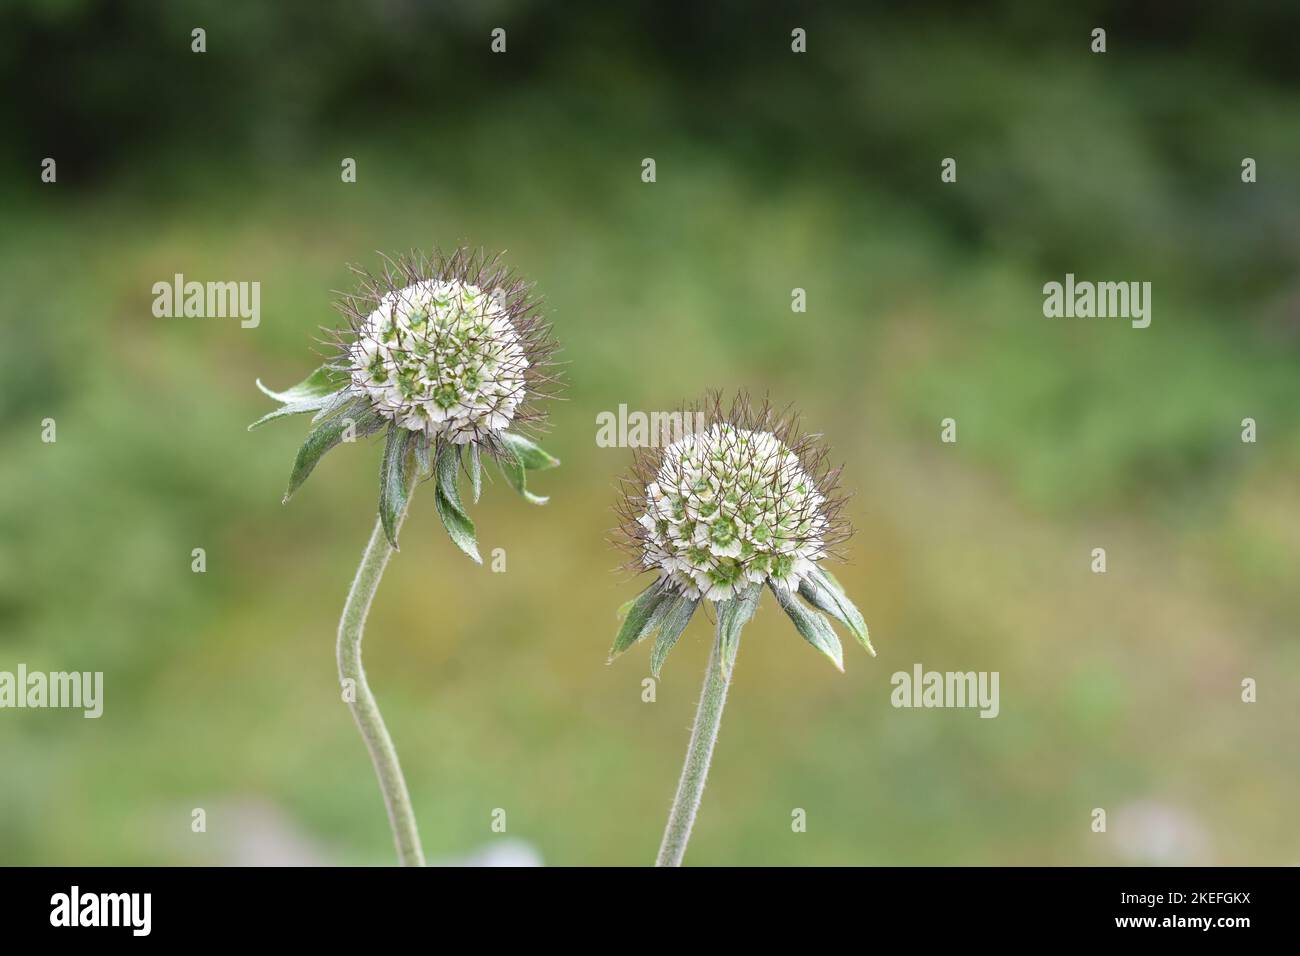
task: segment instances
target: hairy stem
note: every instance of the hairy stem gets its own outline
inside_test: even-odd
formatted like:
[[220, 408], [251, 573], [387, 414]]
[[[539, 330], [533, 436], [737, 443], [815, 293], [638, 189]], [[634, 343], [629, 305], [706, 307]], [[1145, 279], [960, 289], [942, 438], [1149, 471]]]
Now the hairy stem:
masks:
[[[339, 626], [337, 651], [340, 681], [354, 718], [370, 754], [384, 799], [400, 863], [404, 866], [424, 866], [424, 858], [408, 790], [399, 763], [397, 753], [365, 676], [361, 660], [361, 645], [366, 618], [383, 573], [393, 551], [387, 540], [381, 522], [377, 521], [349, 592]], [[404, 508], [397, 521], [398, 528], [405, 516]]]
[[683, 769], [656, 862], [656, 866], [680, 866], [684, 855], [705, 785], [730, 681], [730, 673], [723, 665], [722, 630], [723, 616], [719, 613], [717, 630], [707, 669]]

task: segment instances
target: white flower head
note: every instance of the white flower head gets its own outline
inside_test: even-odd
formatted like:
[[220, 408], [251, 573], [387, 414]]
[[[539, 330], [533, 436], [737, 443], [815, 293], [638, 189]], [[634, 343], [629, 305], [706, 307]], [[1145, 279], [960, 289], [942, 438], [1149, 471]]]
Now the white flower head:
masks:
[[444, 436], [454, 444], [464, 444], [508, 427], [524, 395], [528, 357], [498, 295], [491, 295], [472, 283], [431, 279], [385, 294], [357, 334], [351, 353], [353, 385], [368, 392], [376, 409], [405, 429]]
[[531, 394], [551, 379], [540, 371], [551, 351], [547, 333], [526, 287], [492, 261], [463, 250], [449, 257], [407, 259], [391, 263], [381, 278], [366, 274], [364, 291], [343, 301], [354, 337], [342, 344], [353, 390], [368, 396], [375, 410], [398, 426], [455, 444], [488, 443], [530, 410], [525, 407]]
[[815, 448], [814, 436], [798, 438], [794, 415], [775, 413], [768, 405], [755, 409], [743, 395], [724, 415], [716, 396], [705, 407], [705, 428], [675, 441], [654, 458], [641, 460], [623, 510], [635, 523], [629, 527], [635, 566], [658, 572], [665, 585], [682, 594], [716, 602], [728, 600], [752, 583], [767, 583], [788, 591], [795, 590], [832, 546], [847, 538], [847, 529], [836, 520], [840, 504], [832, 498], [835, 473], [824, 468], [824, 453]]

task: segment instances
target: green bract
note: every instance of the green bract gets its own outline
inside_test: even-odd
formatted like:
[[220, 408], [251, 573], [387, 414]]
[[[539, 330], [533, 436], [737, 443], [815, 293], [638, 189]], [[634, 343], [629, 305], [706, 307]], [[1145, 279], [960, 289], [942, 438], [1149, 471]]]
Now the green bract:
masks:
[[[248, 427], [252, 430], [279, 417], [313, 412], [312, 427], [296, 457], [284, 497], [286, 503], [328, 450], [386, 429], [380, 470], [379, 513], [390, 544], [397, 549], [396, 527], [416, 480], [435, 478], [435, 508], [454, 543], [479, 563], [474, 524], [464, 509], [457, 484], [460, 473], [468, 474], [476, 502], [481, 487], [479, 443], [455, 444], [444, 437], [407, 429], [379, 413], [364, 394], [358, 396], [348, 384], [329, 392], [323, 389], [338, 380], [337, 370], [324, 365], [303, 382], [284, 392], [274, 392], [258, 381], [260, 390], [283, 404]], [[502, 431], [491, 445], [484, 444], [512, 488], [531, 503], [542, 504], [548, 499], [530, 493], [526, 486], [526, 471], [552, 468], [561, 463], [527, 437]]]

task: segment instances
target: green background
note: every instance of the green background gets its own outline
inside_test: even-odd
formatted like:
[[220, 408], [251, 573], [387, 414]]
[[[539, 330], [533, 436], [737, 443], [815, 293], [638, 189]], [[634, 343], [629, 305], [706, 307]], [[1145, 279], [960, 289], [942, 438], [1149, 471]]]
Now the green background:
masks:
[[[639, 590], [608, 543], [616, 485], [632, 453], [595, 446], [599, 411], [668, 409], [715, 386], [797, 403], [842, 463], [856, 535], [837, 574], [868, 620], [879, 658], [846, 641], [844, 676], [803, 643], [768, 595], [746, 636], [688, 864], [1297, 863], [1300, 492], [1299, 100], [1295, 5], [1190, 6], [1166, 17], [1105, 3], [1058, 14], [1028, 3], [916, 6], [889, 16], [771, 3], [686, 8], [584, 4], [293, 4], [16, 2], [0, 14], [5, 139], [0, 151], [3, 451], [0, 474], [0, 669], [104, 671], [106, 712], [0, 711], [0, 864], [392, 862], [387, 824], [369, 762], [336, 686], [333, 628], [375, 514], [379, 447], [371, 441], [332, 452], [287, 507], [279, 499], [306, 420], [244, 430], [273, 405], [252, 384], [292, 385], [318, 364], [311, 345], [349, 271], [387, 252], [468, 244], [498, 250], [545, 295], [570, 382], [544, 445], [565, 463], [530, 482], [551, 503], [531, 508], [497, 479], [472, 510], [483, 549], [505, 548], [506, 574], [473, 565], [445, 538], [428, 493], [418, 493], [367, 630], [366, 667], [402, 756], [428, 856], [452, 862], [517, 838], [548, 864], [644, 864], [653, 859], [682, 758], [710, 635], [696, 620], [668, 662], [654, 703], [641, 702], [647, 647], [606, 666], [617, 607]], [[1041, 286], [1071, 271], [1081, 279], [1152, 282], [1153, 324], [1043, 318]], [[889, 675], [920, 662], [928, 669], [999, 671], [1002, 713], [891, 708]], [[261, 322], [153, 317], [151, 286], [180, 272], [189, 279], [261, 282]], [[1108, 28], [1108, 53], [1088, 51], [1093, 26]], [[790, 53], [792, 27], [808, 30], [808, 54]], [[39, 183], [44, 156], [58, 160], [58, 184]], [[1092, 548], [1108, 549], [1108, 574], [1090, 573]], [[189, 52], [192, 27], [207, 29], [207, 54]], [[938, 441], [944, 417], [959, 421], [955, 446]], [[939, 182], [942, 158], [957, 158], [958, 182]], [[504, 57], [488, 52], [495, 26], [509, 35]], [[342, 158], [357, 159], [357, 183], [340, 182]], [[792, 288], [807, 289], [807, 313], [791, 313]], [[1240, 182], [1245, 156], [1258, 161], [1258, 183]], [[641, 183], [642, 158], [657, 160], [657, 183]], [[1258, 421], [1258, 443], [1239, 440], [1246, 416]], [[207, 573], [190, 572], [194, 547], [207, 549]], [[192, 809], [207, 810], [207, 833], [191, 833]], [[507, 810], [507, 835], [490, 830], [493, 809]], [[57, 443], [40, 441], [43, 418], [57, 420]], [[1258, 681], [1258, 703], [1240, 701], [1246, 677]], [[1096, 807], [1109, 812], [1106, 834], [1090, 829]]]

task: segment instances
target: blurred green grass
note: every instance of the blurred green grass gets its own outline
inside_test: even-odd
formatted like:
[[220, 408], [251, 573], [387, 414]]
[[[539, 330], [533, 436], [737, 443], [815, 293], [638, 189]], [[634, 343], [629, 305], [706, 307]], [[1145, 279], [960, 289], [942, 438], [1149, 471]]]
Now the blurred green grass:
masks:
[[[0, 572], [3, 661], [106, 672], [105, 717], [11, 712], [0, 718], [0, 863], [221, 862], [234, 822], [214, 811], [203, 836], [189, 833], [190, 810], [254, 796], [278, 806], [337, 862], [389, 863], [390, 841], [371, 770], [337, 690], [332, 641], [344, 591], [373, 519], [378, 448], [368, 443], [333, 453], [287, 508], [278, 503], [302, 423], [244, 431], [267, 408], [252, 379], [287, 385], [312, 369], [311, 336], [333, 321], [328, 290], [350, 286], [345, 262], [375, 263], [374, 252], [465, 242], [500, 249], [548, 297], [571, 383], [546, 444], [565, 464], [535, 481], [552, 503], [537, 510], [492, 485], [475, 511], [483, 547], [507, 549], [507, 574], [472, 566], [446, 540], [420, 494], [368, 627], [367, 667], [401, 753], [430, 856], [460, 855], [489, 842], [493, 807], [552, 864], [649, 862], [678, 771], [709, 637], [697, 621], [669, 662], [654, 705], [640, 702], [644, 650], [605, 667], [616, 607], [636, 591], [605, 542], [615, 482], [630, 453], [594, 446], [597, 411], [669, 408], [709, 387], [743, 387], [800, 405], [843, 462], [857, 534], [841, 578], [866, 614], [881, 657], [850, 653], [839, 677], [765, 604], [747, 633], [690, 863], [1114, 863], [1139, 833], [1091, 834], [1089, 812], [1149, 800], [1190, 813], [1211, 837], [1205, 863], [1295, 863], [1296, 716], [1300, 445], [1294, 237], [1279, 219], [1297, 196], [1279, 170], [1300, 155], [1291, 97], [1237, 79], [1230, 103], [1199, 99], [1183, 123], [1149, 124], [1187, 85], [1140, 64], [1106, 78], [1085, 61], [1054, 73], [949, 39], [890, 36], [834, 62], [867, 66], [844, 96], [861, 114], [837, 118], [810, 104], [805, 119], [854, 143], [903, 142], [887, 162], [914, 179], [860, 176], [851, 151], [749, 149], [736, 131], [684, 129], [651, 78], [616, 72], [598, 53], [540, 92], [519, 91], [493, 109], [426, 127], [380, 123], [278, 154], [203, 158], [169, 147], [93, 190], [15, 194], [0, 242], [0, 275], [7, 290]], [[1040, 286], [1064, 273], [1155, 280], [1153, 328], [1043, 320]], [[891, 710], [889, 675], [918, 661], [933, 669], [1001, 671], [1002, 716]], [[262, 282], [262, 324], [152, 317], [150, 286], [174, 274]], [[1274, 158], [1257, 186], [1236, 180], [1241, 129]], [[896, 70], [914, 77], [956, 56], [971, 83], [878, 83]], [[961, 156], [958, 184], [938, 188], [938, 157]], [[940, 418], [959, 419], [959, 444], [938, 444]], [[1089, 550], [1109, 548], [1108, 575], [1088, 574]], [[1257, 417], [1261, 443], [1242, 446], [1238, 421]], [[358, 157], [358, 183], [338, 183], [340, 157]], [[1260, 680], [1259, 704], [1238, 702], [1243, 676]], [[639, 183], [642, 156], [658, 159], [658, 183]], [[57, 418], [58, 443], [40, 444], [39, 420]], [[789, 311], [793, 286], [808, 289], [808, 314]], [[594, 76], [609, 83], [593, 123], [591, 89]], [[190, 573], [191, 548], [207, 549], [208, 573]], [[808, 833], [790, 832], [792, 808], [808, 811]]]

